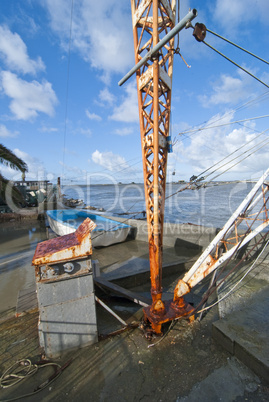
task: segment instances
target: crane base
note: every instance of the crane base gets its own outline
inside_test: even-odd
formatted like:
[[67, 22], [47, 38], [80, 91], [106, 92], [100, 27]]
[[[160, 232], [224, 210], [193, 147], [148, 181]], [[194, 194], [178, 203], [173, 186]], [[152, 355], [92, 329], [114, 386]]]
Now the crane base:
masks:
[[190, 304], [184, 302], [184, 304], [180, 307], [172, 301], [164, 301], [165, 309], [165, 313], [161, 315], [155, 314], [151, 311], [151, 306], [146, 307], [143, 309], [144, 313], [144, 321], [149, 322], [151, 326], [154, 333], [158, 335], [163, 335], [161, 330], [162, 324], [169, 322], [182, 317], [188, 317], [189, 320], [192, 321], [194, 320], [194, 313], [193, 315], [194, 309]]

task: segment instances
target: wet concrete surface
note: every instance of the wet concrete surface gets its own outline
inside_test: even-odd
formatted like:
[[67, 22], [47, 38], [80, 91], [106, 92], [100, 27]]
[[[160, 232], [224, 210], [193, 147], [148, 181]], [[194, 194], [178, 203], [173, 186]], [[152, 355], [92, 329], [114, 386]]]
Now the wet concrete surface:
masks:
[[0, 224], [0, 295], [1, 300], [0, 307], [0, 322], [2, 315], [5, 315], [8, 310], [13, 310], [16, 306], [18, 293], [21, 289], [29, 287], [35, 284], [35, 279], [34, 270], [31, 263], [35, 248], [38, 242], [45, 240], [46, 236], [45, 226], [37, 220], [33, 220], [31, 221], [22, 223], [14, 221]]
[[[168, 325], [164, 328], [164, 338], [156, 337], [148, 341], [139, 327], [107, 339], [101, 340], [97, 343], [79, 350], [67, 353], [54, 361], [63, 365], [72, 358], [71, 363], [54, 382], [37, 394], [32, 395], [28, 400], [35, 401], [41, 400], [48, 401], [143, 401], [147, 402], [154, 401], [204, 402], [211, 401], [268, 401], [268, 385], [212, 338], [212, 325], [219, 317], [217, 305], [204, 316], [201, 322], [197, 319], [191, 323], [185, 320], [178, 321], [170, 329]], [[39, 359], [43, 351], [39, 346], [37, 328], [38, 312], [33, 312], [22, 317], [10, 319], [0, 325], [0, 369], [1, 373], [19, 359], [27, 357], [34, 361]], [[4, 400], [32, 392], [53, 373], [53, 369], [48, 367], [40, 370], [33, 376], [13, 388], [0, 391], [0, 400]], [[120, 297], [111, 297], [103, 294], [102, 298], [120, 317], [129, 322], [140, 323], [143, 313], [139, 306]], [[97, 316], [99, 333], [105, 334], [122, 327], [118, 321], [97, 305]], [[164, 288], [167, 293], [171, 293], [176, 279], [171, 282], [166, 278], [164, 282]], [[195, 304], [207, 286], [206, 282], [201, 288], [195, 290], [193, 297]], [[146, 295], [148, 291], [141, 286], [133, 289], [138, 292], [144, 290]], [[215, 301], [213, 294], [209, 302]]]
[[[163, 339], [157, 337], [151, 341], [146, 340], [139, 328], [129, 331], [74, 352], [68, 353], [55, 361], [61, 365], [65, 364], [69, 359], [73, 359], [71, 363], [54, 382], [37, 394], [32, 395], [28, 400], [35, 401], [41, 400], [48, 401], [143, 401], [147, 402], [156, 401], [186, 401], [190, 402], [199, 401], [268, 401], [268, 388], [256, 375], [239, 361], [228, 353], [212, 340], [211, 333], [211, 324], [217, 317], [217, 311], [211, 310], [199, 324], [197, 320], [190, 324], [186, 321], [179, 321], [174, 325]], [[1, 372], [17, 360], [21, 358], [27, 357], [33, 360], [40, 358], [41, 349], [39, 348], [36, 327], [38, 316], [36, 312], [17, 319], [12, 319], [0, 325], [1, 340]], [[32, 392], [54, 372], [51, 368], [41, 369], [33, 376], [12, 388], [0, 392], [1, 400], [20, 396]], [[141, 319], [141, 310], [134, 316], [130, 319]]]
[[[185, 320], [179, 320], [172, 326], [167, 325], [164, 329], [164, 337], [147, 340], [139, 327], [100, 341], [95, 344], [76, 351], [69, 352], [54, 361], [62, 365], [72, 358], [71, 363], [58, 378], [39, 393], [31, 395], [27, 400], [36, 401], [41, 399], [45, 401], [142, 401], [146, 402], [157, 401], [205, 401], [269, 401], [269, 385], [212, 338], [212, 324], [219, 320], [219, 307], [215, 306], [205, 314], [201, 322], [197, 319], [191, 323]], [[29, 358], [34, 361], [41, 358], [43, 351], [39, 346], [37, 326], [38, 320], [38, 310], [17, 318], [12, 317], [0, 324], [0, 374], [20, 358]], [[108, 260], [116, 265], [135, 257], [147, 260], [147, 244], [130, 242], [123, 245], [97, 250], [93, 258], [99, 259], [101, 268], [109, 271]], [[39, 370], [36, 374], [12, 388], [0, 390], [0, 400], [5, 400], [31, 393], [53, 373], [53, 369], [48, 367]], [[137, 305], [122, 298], [102, 294], [102, 298], [125, 320], [139, 324], [143, 315], [142, 309]], [[121, 328], [121, 324], [99, 306], [97, 306], [97, 317], [99, 334], [105, 334]], [[178, 275], [174, 272], [174, 276], [164, 278], [163, 285], [166, 297], [171, 298]], [[209, 282], [203, 282], [190, 296], [195, 305], [207, 287]], [[148, 296], [150, 287], [148, 283], [136, 286], [133, 290]], [[178, 257], [176, 252], [167, 249], [167, 261], [174, 264]], [[214, 302], [217, 295], [213, 294], [208, 303]], [[27, 283], [23, 277], [21, 285]]]

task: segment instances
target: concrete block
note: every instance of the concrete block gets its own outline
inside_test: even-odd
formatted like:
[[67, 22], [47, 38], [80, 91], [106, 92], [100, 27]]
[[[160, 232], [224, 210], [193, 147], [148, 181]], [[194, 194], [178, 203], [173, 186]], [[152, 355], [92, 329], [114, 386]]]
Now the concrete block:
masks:
[[37, 290], [39, 310], [39, 325], [38, 327], [40, 346], [45, 349], [45, 354], [49, 357], [55, 357], [60, 355], [66, 351], [83, 347], [94, 343], [98, 341], [95, 298], [92, 273], [87, 275], [73, 276], [68, 279], [51, 282], [37, 282]]
[[263, 289], [252, 298], [250, 303], [245, 308], [227, 315], [223, 319], [213, 323], [213, 328], [212, 335], [214, 339], [228, 351], [235, 356], [258, 375], [266, 381], [269, 381], [269, 343], [268, 339], [269, 327], [269, 320], [268, 311], [269, 307], [268, 290], [268, 286], [265, 285]]

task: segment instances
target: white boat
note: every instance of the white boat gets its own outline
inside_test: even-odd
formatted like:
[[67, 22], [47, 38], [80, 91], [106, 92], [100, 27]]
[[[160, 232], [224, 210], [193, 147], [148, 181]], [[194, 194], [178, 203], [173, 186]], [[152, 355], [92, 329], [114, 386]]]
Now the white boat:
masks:
[[129, 233], [131, 227], [128, 225], [87, 211], [75, 209], [65, 210], [51, 210], [47, 211], [47, 216], [50, 227], [57, 235], [61, 236], [73, 233], [78, 227], [87, 217], [96, 223], [96, 228], [92, 232], [92, 243], [93, 247], [107, 246], [125, 241]]

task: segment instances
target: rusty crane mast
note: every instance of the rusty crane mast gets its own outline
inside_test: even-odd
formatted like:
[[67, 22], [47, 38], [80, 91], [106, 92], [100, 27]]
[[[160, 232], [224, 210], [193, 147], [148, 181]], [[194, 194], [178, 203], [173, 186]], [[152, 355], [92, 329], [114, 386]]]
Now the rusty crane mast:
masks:
[[154, 331], [160, 333], [162, 324], [182, 314], [182, 306], [186, 312], [190, 310], [182, 304], [183, 298], [168, 305], [162, 301], [162, 265], [163, 231], [166, 178], [167, 160], [167, 155], [171, 145], [171, 140], [169, 134], [173, 64], [174, 46], [174, 36], [190, 21], [197, 15], [196, 10], [192, 10], [182, 21], [175, 26], [176, 16], [176, 0], [131, 0], [135, 58], [136, 66], [119, 82], [120, 86], [136, 71], [140, 125], [146, 207], [147, 215], [151, 287], [152, 305], [144, 310], [146, 319], [149, 320]]
[[[226, 224], [183, 278], [179, 280], [175, 288], [173, 300], [163, 302], [162, 297], [162, 265], [163, 231], [167, 158], [171, 147], [171, 139], [169, 133], [173, 64], [174, 46], [175, 35], [185, 27], [191, 27], [191, 21], [197, 16], [197, 12], [194, 8], [180, 21], [176, 25], [176, 0], [131, 0], [135, 58], [136, 65], [129, 72], [118, 84], [121, 85], [136, 72], [140, 124], [145, 196], [147, 216], [152, 305], [144, 308], [145, 323], [149, 323], [153, 332], [160, 334], [163, 323], [185, 316], [193, 317], [194, 309], [184, 301], [184, 296], [205, 277], [214, 271], [237, 251], [243, 247], [256, 236], [263, 233], [269, 222], [267, 203], [269, 199], [266, 195], [269, 189], [269, 185], [265, 181], [269, 174], [269, 168], [263, 175], [237, 209]], [[206, 27], [202, 24], [197, 23], [193, 35], [198, 41], [202, 41], [205, 35]], [[238, 235], [238, 227], [244, 221], [248, 228], [243, 235]], [[262, 206], [258, 212], [253, 212], [254, 207], [262, 200]]]

